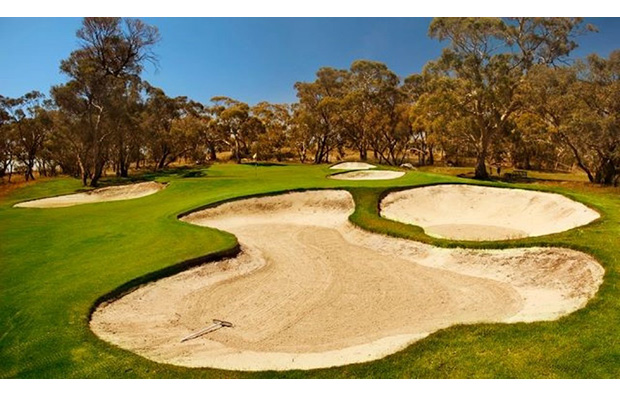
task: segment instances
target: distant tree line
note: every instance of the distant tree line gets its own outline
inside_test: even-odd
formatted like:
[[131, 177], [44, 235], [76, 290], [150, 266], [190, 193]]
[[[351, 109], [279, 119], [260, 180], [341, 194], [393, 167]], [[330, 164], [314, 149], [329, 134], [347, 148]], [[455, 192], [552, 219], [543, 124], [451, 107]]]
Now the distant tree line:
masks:
[[565, 169], [576, 165], [585, 172], [591, 182], [609, 185], [620, 182], [620, 51], [613, 51], [606, 60], [596, 55], [568, 63], [578, 36], [594, 29], [577, 18], [435, 18], [429, 28], [429, 35], [448, 44], [438, 59], [428, 62], [423, 71], [402, 80], [383, 63], [358, 59], [346, 70], [324, 67], [318, 70], [315, 81], [295, 83], [298, 101], [292, 104], [259, 103], [253, 106], [227, 97], [215, 97], [208, 103], [199, 103], [185, 97], [170, 97], [140, 77], [146, 64], [157, 60], [152, 48], [160, 39], [158, 29], [137, 19], [105, 18], [85, 18], [77, 34], [81, 46], [59, 65], [68, 82], [52, 87], [49, 98], [35, 91], [18, 98], [0, 97], [0, 177], [19, 169], [27, 181], [34, 178], [35, 170], [46, 176], [60, 172], [82, 178], [84, 185], [96, 186], [106, 171], [113, 170], [119, 177], [127, 177], [130, 168], [162, 169], [180, 159], [200, 164], [219, 159], [217, 155], [227, 151], [238, 164], [245, 158], [321, 164], [342, 158], [347, 150], [356, 152], [360, 159], [397, 166], [406, 162], [430, 166], [440, 159], [445, 164], [460, 165], [473, 160], [476, 178], [489, 178], [488, 166], [512, 166], [525, 169]]

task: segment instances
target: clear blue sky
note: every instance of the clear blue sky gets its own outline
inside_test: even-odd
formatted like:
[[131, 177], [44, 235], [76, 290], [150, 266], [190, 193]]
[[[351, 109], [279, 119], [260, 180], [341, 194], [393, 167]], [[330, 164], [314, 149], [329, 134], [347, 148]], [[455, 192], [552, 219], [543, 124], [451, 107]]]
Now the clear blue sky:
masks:
[[[144, 18], [146, 22], [156, 25], [160, 29], [162, 40], [155, 49], [159, 57], [158, 71], [149, 66], [144, 76], [149, 82], [164, 89], [169, 96], [183, 95], [205, 103], [213, 96], [226, 95], [253, 104], [263, 100], [274, 102], [291, 102], [296, 100], [293, 85], [296, 81], [311, 81], [320, 66], [347, 68], [355, 59], [369, 59], [384, 62], [401, 77], [420, 71], [425, 63], [439, 55], [443, 44], [427, 38], [428, 18], [308, 18], [294, 19], [282, 18], [252, 19], [230, 18]], [[12, 97], [19, 96], [31, 90], [38, 90], [47, 94], [51, 86], [66, 80], [59, 72], [59, 62], [78, 46], [75, 34], [81, 23], [81, 18], [0, 18], [0, 95]], [[606, 57], [612, 49], [620, 49], [620, 18], [588, 18], [587, 22], [595, 24], [601, 32], [579, 38], [580, 47], [573, 55], [582, 56], [595, 52]]]

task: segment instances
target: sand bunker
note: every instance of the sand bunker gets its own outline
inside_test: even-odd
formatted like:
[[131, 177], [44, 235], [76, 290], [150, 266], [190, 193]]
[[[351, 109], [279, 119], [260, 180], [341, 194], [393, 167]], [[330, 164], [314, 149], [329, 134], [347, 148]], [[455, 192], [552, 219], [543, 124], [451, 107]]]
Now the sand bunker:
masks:
[[393, 220], [418, 225], [424, 229], [426, 233], [434, 237], [464, 240], [498, 240], [513, 239], [557, 233], [590, 223], [599, 217], [598, 213], [584, 205], [557, 194], [532, 191], [463, 185], [440, 185], [412, 189], [388, 194], [381, 203], [381, 216]]
[[101, 188], [86, 192], [29, 201], [16, 204], [14, 207], [41, 208], [53, 208], [64, 207], [92, 203], [104, 202], [133, 199], [151, 195], [163, 189], [165, 185], [154, 182], [144, 182], [133, 184]]
[[366, 163], [360, 162], [343, 162], [334, 165], [330, 167], [330, 169], [341, 170], [364, 170], [376, 168], [376, 167], [377, 166]]
[[[230, 202], [186, 216], [183, 220], [197, 225], [213, 227], [235, 233], [243, 249], [237, 257], [208, 264], [146, 285], [112, 302], [99, 306], [92, 316], [91, 327], [96, 334], [107, 341], [155, 361], [190, 367], [208, 367], [236, 370], [269, 370], [308, 369], [342, 365], [378, 359], [395, 352], [439, 329], [462, 323], [552, 320], [583, 307], [596, 292], [602, 280], [604, 270], [592, 257], [580, 252], [559, 248], [541, 248], [482, 251], [437, 248], [417, 242], [393, 238], [360, 230], [347, 221], [355, 205], [347, 191], [313, 191]], [[210, 324], [213, 318], [232, 322], [234, 327], [220, 329], [198, 338], [181, 343], [183, 337]]]
[[328, 178], [340, 180], [382, 180], [393, 179], [401, 177], [406, 173], [399, 171], [379, 170], [364, 170], [360, 171], [352, 171], [344, 173], [333, 175]]

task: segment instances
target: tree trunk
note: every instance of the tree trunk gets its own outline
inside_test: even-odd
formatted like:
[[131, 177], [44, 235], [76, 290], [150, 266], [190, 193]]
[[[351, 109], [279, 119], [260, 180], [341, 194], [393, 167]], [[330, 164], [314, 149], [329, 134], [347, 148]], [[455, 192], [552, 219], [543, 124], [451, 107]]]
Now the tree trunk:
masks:
[[319, 142], [315, 156], [314, 163], [316, 164], [320, 164], [322, 160], [323, 154], [323, 146], [322, 142]]
[[604, 185], [613, 185], [616, 180], [617, 172], [614, 164], [612, 160], [608, 159], [604, 159], [602, 164], [598, 167], [594, 177], [595, 182]]
[[561, 133], [560, 136], [563, 140], [566, 143], [573, 153], [577, 162], [578, 167], [582, 169], [587, 175], [590, 182], [595, 182], [595, 178], [589, 168], [583, 162], [580, 154], [575, 145], [574, 146], [569, 138], [566, 134]]
[[92, 176], [90, 184], [91, 187], [96, 187], [98, 186], [98, 182], [101, 177], [103, 173], [105, 162], [100, 160], [99, 162], [95, 164], [95, 170], [93, 175]]
[[25, 163], [26, 164], [25, 181], [27, 182], [30, 180], [34, 180], [35, 178], [33, 174], [34, 161], [32, 159], [28, 159]]
[[367, 159], [367, 148], [365, 144], [363, 144], [363, 145], [359, 147], [359, 157], [360, 161], [366, 161]]
[[120, 176], [125, 178], [128, 177], [128, 166], [126, 163], [122, 162], [120, 164]]
[[235, 153], [236, 163], [239, 164], [241, 163], [240, 151], [240, 147], [239, 140], [235, 134], [234, 140], [235, 142]]
[[79, 168], [79, 170], [83, 186], [87, 186], [88, 183], [89, 173], [80, 155], [78, 153], [77, 156], [77, 160]]
[[212, 161], [216, 161], [217, 159], [217, 155], [215, 146], [211, 141], [209, 144], [208, 142], [209, 156], [209, 160]]
[[299, 159], [302, 164], [305, 163], [305, 162], [307, 158], [307, 151], [305, 143], [302, 143], [300, 147], [298, 147], [298, 151]]
[[159, 170], [163, 169], [166, 163], [166, 160], [168, 156], [168, 153], [164, 153], [160, 160], [158, 162], [156, 169]]
[[486, 168], [486, 161], [488, 154], [488, 149], [491, 138], [491, 130], [482, 130], [480, 137], [479, 144], [477, 148], [477, 154], [475, 170], [475, 179], [484, 180], [489, 180], [489, 175]]
[[34, 182], [35, 178], [33, 174], [33, 171], [31, 167], [27, 167], [27, 169], [25, 175], [25, 181], [28, 182], [29, 180], [33, 180]]
[[486, 152], [484, 151], [480, 151], [482, 152], [478, 154], [475, 169], [475, 179], [484, 180], [488, 180], [489, 178], [488, 172], [487, 172], [485, 160], [486, 160]]
[[116, 172], [117, 176], [124, 177], [128, 177], [128, 156], [125, 151], [124, 144], [121, 142], [119, 142], [118, 160]]

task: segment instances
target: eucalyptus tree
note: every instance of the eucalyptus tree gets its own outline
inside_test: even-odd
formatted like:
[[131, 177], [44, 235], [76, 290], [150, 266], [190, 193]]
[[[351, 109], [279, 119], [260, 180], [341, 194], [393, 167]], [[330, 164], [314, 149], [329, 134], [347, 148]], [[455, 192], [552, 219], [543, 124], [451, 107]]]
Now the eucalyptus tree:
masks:
[[11, 115], [12, 109], [14, 105], [14, 99], [13, 99], [0, 95], [0, 177], [3, 177], [8, 171], [11, 178], [11, 170], [13, 165], [13, 161], [15, 149], [15, 141], [12, 122], [13, 118]]
[[258, 159], [270, 159], [274, 158], [278, 161], [284, 160], [284, 150], [288, 145], [288, 141], [290, 137], [292, 119], [291, 106], [284, 104], [274, 104], [266, 102], [261, 102], [251, 108], [251, 113], [263, 126], [263, 132], [257, 136], [254, 152]]
[[33, 91], [20, 98], [21, 106], [16, 115], [17, 117], [15, 124], [16, 142], [17, 147], [16, 154], [17, 159], [25, 165], [25, 181], [34, 180], [34, 168], [39, 154], [51, 132], [53, 125], [52, 120], [48, 112], [51, 103], [44, 100], [44, 95], [38, 92]]
[[402, 89], [407, 95], [409, 106], [408, 113], [413, 135], [412, 151], [418, 154], [421, 165], [428, 164], [432, 165], [435, 161], [435, 150], [441, 151], [443, 160], [447, 163], [459, 166], [461, 157], [469, 155], [467, 148], [470, 144], [461, 130], [468, 127], [467, 120], [455, 115], [454, 111], [460, 99], [458, 95], [458, 87], [459, 81], [436, 70], [431, 62], [420, 74], [411, 75], [405, 79]]
[[181, 115], [179, 119], [175, 121], [174, 127], [184, 132], [187, 148], [188, 149], [186, 155], [196, 163], [204, 163], [208, 160], [212, 161], [217, 159], [217, 148], [220, 139], [212, 125], [213, 118], [210, 113], [210, 109], [201, 103], [191, 100], [187, 100], [181, 107]]
[[486, 164], [491, 145], [507, 133], [513, 115], [523, 104], [516, 98], [528, 72], [536, 64], [551, 65], [565, 60], [576, 45], [575, 37], [587, 30], [594, 30], [589, 26], [584, 27], [580, 18], [435, 18], [430, 25], [428, 35], [441, 41], [447, 40], [449, 44], [432, 66], [457, 80], [454, 92], [458, 99], [453, 108], [454, 117], [467, 119], [459, 121], [468, 126], [460, 131], [476, 152], [475, 178], [488, 178]]
[[529, 111], [537, 116], [549, 130], [552, 137], [570, 150], [578, 167], [584, 171], [591, 182], [610, 185], [618, 183], [620, 171], [620, 51], [613, 51], [607, 60], [593, 54], [584, 62], [580, 62], [573, 67], [552, 68], [546, 67], [536, 67], [529, 76], [527, 88], [523, 93]]
[[2, 147], [4, 152], [3, 171], [16, 160], [24, 166], [25, 181], [34, 180], [34, 169], [41, 150], [52, 130], [52, 122], [49, 112], [51, 104], [39, 91], [33, 91], [14, 99], [2, 98], [2, 122], [0, 126], [3, 130], [2, 141]]
[[343, 131], [341, 120], [341, 101], [345, 94], [345, 85], [347, 77], [347, 71], [326, 67], [317, 70], [315, 82], [296, 82], [295, 87], [299, 101], [296, 119], [303, 124], [302, 128], [312, 135], [310, 140], [314, 153], [314, 164], [328, 162], [330, 153], [338, 144], [342, 143]]
[[138, 163], [141, 157], [141, 150], [146, 144], [146, 137], [142, 123], [143, 113], [145, 109], [145, 100], [147, 84], [135, 76], [111, 81], [108, 111], [105, 121], [106, 127], [111, 133], [109, 145], [109, 160], [116, 172], [116, 176], [128, 177], [129, 167], [132, 162]]
[[314, 141], [314, 135], [310, 127], [312, 123], [312, 119], [306, 109], [299, 105], [299, 103], [293, 103], [291, 106], [291, 123], [289, 124], [288, 143], [288, 147], [296, 156], [301, 163], [306, 163], [308, 160], [309, 153]]
[[573, 118], [575, 137], [581, 141], [581, 145], [587, 150], [590, 165], [594, 173], [594, 182], [607, 185], [613, 184], [618, 185], [620, 181], [620, 49], [611, 53], [607, 60], [595, 54], [589, 56], [586, 63], [578, 66], [578, 79], [574, 91], [576, 96], [584, 105], [576, 108], [576, 113]]
[[241, 163], [242, 159], [250, 154], [252, 141], [256, 141], [257, 137], [263, 132], [264, 128], [261, 122], [250, 113], [250, 106], [246, 103], [228, 97], [218, 96], [211, 99], [212, 102], [211, 111], [214, 117], [213, 122], [213, 126], [219, 133], [222, 138], [222, 142], [230, 148], [235, 158], [236, 163]]
[[74, 153], [78, 163], [83, 183], [96, 186], [104, 170], [115, 128], [110, 117], [119, 103], [117, 94], [119, 86], [125, 85], [128, 80], [138, 80], [146, 62], [155, 62], [155, 56], [151, 48], [160, 40], [157, 28], [146, 24], [137, 19], [105, 18], [85, 18], [77, 34], [80, 44], [80, 48], [72, 52], [69, 57], [61, 62], [60, 70], [70, 78], [68, 82], [52, 88], [52, 95], [61, 111], [65, 114], [73, 127], [67, 128], [68, 144], [74, 148]]
[[399, 77], [383, 63], [366, 60], [358, 60], [353, 62], [346, 76], [345, 91], [344, 95], [340, 102], [341, 106], [341, 122], [343, 126], [343, 132], [349, 145], [359, 153], [360, 160], [366, 160], [368, 151], [373, 141], [376, 148], [380, 144], [381, 132], [385, 126], [380, 123], [386, 120], [382, 115], [386, 108], [386, 104], [393, 103], [393, 98], [398, 95]]
[[163, 169], [187, 151], [187, 147], [183, 131], [175, 126], [175, 122], [182, 116], [182, 109], [187, 99], [183, 97], [175, 98], [168, 97], [163, 90], [149, 85], [146, 90], [147, 94], [144, 109], [142, 113], [142, 127], [145, 132], [146, 140], [146, 148], [150, 157], [154, 164], [154, 169]]
[[374, 98], [375, 103], [368, 115], [369, 124], [373, 126], [368, 136], [369, 147], [373, 150], [375, 158], [382, 162], [392, 165], [397, 166], [403, 163], [410, 155], [414, 138], [412, 126], [408, 118], [408, 103], [406, 102], [404, 93], [394, 85], [385, 90], [378, 96]]

